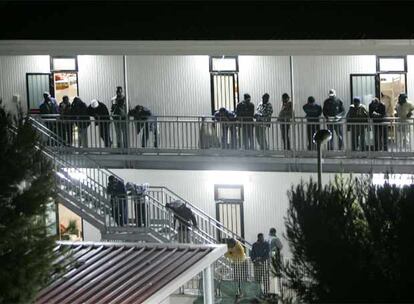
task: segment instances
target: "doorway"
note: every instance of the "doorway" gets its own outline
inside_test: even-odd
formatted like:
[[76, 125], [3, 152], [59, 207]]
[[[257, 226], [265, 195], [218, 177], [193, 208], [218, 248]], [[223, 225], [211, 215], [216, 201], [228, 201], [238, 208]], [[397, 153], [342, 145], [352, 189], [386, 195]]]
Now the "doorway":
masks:
[[78, 78], [76, 72], [53, 72], [54, 88], [54, 96], [56, 100], [60, 102], [65, 95], [69, 97], [69, 100], [73, 100], [74, 97], [78, 96]]
[[[245, 235], [244, 228], [244, 190], [243, 185], [215, 185], [216, 218], [220, 222], [222, 223], [225, 228], [231, 231], [244, 239]], [[225, 242], [225, 237], [218, 231], [218, 238], [219, 242]]]

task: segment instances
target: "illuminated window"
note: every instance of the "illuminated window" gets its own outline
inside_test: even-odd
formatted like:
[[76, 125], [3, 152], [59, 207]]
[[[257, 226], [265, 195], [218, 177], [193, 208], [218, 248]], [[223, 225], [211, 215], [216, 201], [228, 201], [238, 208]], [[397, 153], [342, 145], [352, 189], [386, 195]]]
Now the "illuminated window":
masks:
[[75, 57], [52, 57], [51, 70], [54, 71], [77, 71], [78, 67], [77, 66], [77, 58]]

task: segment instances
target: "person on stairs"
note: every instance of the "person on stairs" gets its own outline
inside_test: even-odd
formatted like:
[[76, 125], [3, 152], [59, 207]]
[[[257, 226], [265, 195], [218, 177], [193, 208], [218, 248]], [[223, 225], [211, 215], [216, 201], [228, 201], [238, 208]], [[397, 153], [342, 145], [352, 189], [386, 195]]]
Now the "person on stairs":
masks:
[[110, 196], [111, 210], [112, 217], [116, 223], [119, 227], [126, 226], [128, 217], [127, 209], [126, 192], [125, 187], [123, 182], [115, 177], [116, 176], [111, 175], [108, 179], [107, 192]]
[[179, 224], [178, 227], [178, 239], [179, 243], [190, 243], [190, 227], [197, 230], [197, 221], [195, 216], [191, 209], [183, 202], [181, 200], [177, 200], [166, 204], [166, 208], [171, 210], [174, 215], [174, 221], [173, 225], [175, 230], [177, 219]]

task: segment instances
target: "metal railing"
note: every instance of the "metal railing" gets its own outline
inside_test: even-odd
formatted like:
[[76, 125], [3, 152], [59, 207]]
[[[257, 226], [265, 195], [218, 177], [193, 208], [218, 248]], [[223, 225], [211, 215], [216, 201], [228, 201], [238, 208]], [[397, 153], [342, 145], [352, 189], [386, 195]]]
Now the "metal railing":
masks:
[[119, 153], [123, 154], [152, 152], [185, 153], [191, 155], [197, 154], [201, 155], [223, 153], [257, 155], [285, 155], [289, 153], [293, 156], [315, 155], [317, 146], [312, 142], [312, 135], [321, 128], [331, 129], [334, 138], [328, 143], [328, 155], [342, 155], [349, 156], [353, 155], [374, 157], [387, 156], [405, 156], [414, 151], [414, 119], [385, 118], [380, 121], [371, 119], [343, 119], [339, 121], [328, 121], [322, 117], [316, 121], [310, 121], [306, 118], [296, 117], [288, 121], [274, 117], [268, 122], [230, 121], [214, 121], [212, 117], [170, 116], [163, 116], [155, 117], [151, 120], [141, 121], [129, 119], [125, 120], [99, 120], [53, 116], [54, 117], [37, 116], [33, 118], [55, 133], [65, 141], [65, 149], [67, 153], [74, 147], [82, 148], [82, 152], [95, 153]]

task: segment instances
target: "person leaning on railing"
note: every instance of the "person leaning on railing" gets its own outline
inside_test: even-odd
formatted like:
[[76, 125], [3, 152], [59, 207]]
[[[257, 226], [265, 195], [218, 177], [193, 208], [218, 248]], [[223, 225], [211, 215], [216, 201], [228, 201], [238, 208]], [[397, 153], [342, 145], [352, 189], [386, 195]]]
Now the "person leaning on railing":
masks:
[[88, 108], [88, 112], [90, 116], [94, 117], [94, 118], [97, 122], [97, 124], [99, 128], [99, 132], [100, 136], [104, 142], [104, 144], [106, 148], [111, 147], [110, 128], [110, 117], [108, 109], [105, 104], [104, 104], [96, 99], [92, 99], [90, 106]]
[[240, 294], [242, 293], [241, 286], [241, 282], [247, 280], [247, 274], [248, 268], [246, 262], [246, 256], [245, 251], [242, 244], [237, 240], [233, 238], [229, 238], [226, 242], [227, 242], [227, 251], [224, 256], [229, 259], [232, 263], [233, 273], [233, 278], [237, 286], [237, 293]]
[[307, 124], [306, 126], [307, 130], [308, 150], [316, 150], [316, 145], [313, 141], [313, 135], [320, 130], [319, 119], [322, 113], [322, 107], [318, 104], [315, 102], [315, 98], [313, 96], [309, 96], [307, 100], [307, 102], [303, 107], [303, 109], [306, 114]]
[[72, 107], [72, 115], [75, 115], [74, 116], [78, 130], [78, 146], [84, 148], [88, 147], [88, 143], [87, 130], [90, 124], [90, 118], [87, 105], [78, 97], [73, 98]]
[[[221, 148], [226, 149], [230, 148], [232, 149], [236, 148], [237, 143], [236, 142], [236, 131], [234, 123], [235, 119], [236, 121], [236, 116], [234, 112], [230, 111], [223, 107], [214, 113], [214, 120], [221, 125]], [[228, 137], [230, 131], [230, 145], [228, 142]]]
[[334, 142], [333, 137], [335, 132], [338, 139], [338, 149], [342, 151], [343, 143], [343, 127], [340, 122], [345, 114], [345, 111], [342, 100], [336, 96], [336, 91], [333, 89], [329, 89], [329, 97], [324, 101], [323, 108], [323, 114], [328, 121], [327, 126], [332, 135], [332, 139], [328, 143], [328, 150], [333, 150], [334, 146], [333, 144]]

